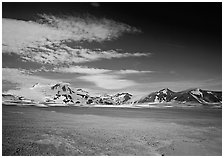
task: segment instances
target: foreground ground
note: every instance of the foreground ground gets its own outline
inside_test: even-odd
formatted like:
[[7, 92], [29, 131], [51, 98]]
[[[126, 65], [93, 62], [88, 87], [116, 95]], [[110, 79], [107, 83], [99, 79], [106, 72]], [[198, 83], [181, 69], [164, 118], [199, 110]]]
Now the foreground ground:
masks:
[[185, 109], [170, 108], [164, 109], [144, 109], [112, 108], [92, 108], [70, 107], [57, 107], [45, 108], [29, 107], [3, 106], [2, 111], [2, 154], [5, 155], [141, 155], [218, 155], [222, 155], [222, 114], [221, 109], [197, 109], [193, 108]]

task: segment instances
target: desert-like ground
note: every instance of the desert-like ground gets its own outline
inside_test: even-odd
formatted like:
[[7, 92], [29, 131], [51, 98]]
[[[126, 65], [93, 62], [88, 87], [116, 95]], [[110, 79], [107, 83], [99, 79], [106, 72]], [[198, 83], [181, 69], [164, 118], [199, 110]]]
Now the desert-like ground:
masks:
[[139, 109], [117, 108], [66, 107], [52, 107], [48, 108], [26, 107], [8, 106], [2, 105], [2, 154], [5, 155], [92, 155], [139, 155], [137, 156], [149, 155], [222, 155], [222, 109], [192, 108], [169, 108], [163, 109], [143, 108]]

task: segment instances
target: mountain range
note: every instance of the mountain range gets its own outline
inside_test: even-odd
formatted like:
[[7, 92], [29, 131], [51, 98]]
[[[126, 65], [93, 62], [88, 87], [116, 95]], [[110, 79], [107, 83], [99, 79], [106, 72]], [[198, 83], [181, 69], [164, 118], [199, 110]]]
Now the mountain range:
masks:
[[174, 92], [167, 88], [155, 92], [148, 94], [150, 95], [145, 96], [138, 100], [133, 103], [164, 103], [171, 102], [188, 103], [192, 103], [209, 104], [213, 104], [222, 103], [222, 92], [203, 90], [202, 90], [198, 88], [190, 89], [178, 92]]
[[141, 99], [136, 99], [132, 94], [125, 92], [112, 95], [107, 94], [96, 96], [91, 95], [89, 92], [80, 88], [76, 89], [72, 89], [69, 83], [59, 83], [52, 85], [42, 85], [38, 83], [29, 88], [31, 94], [33, 91], [35, 95], [39, 94], [42, 98], [40, 101], [30, 98], [26, 98], [26, 96], [18, 96], [11, 94], [3, 94], [2, 101], [6, 104], [15, 104], [19, 103], [24, 104], [33, 104], [38, 103], [47, 106], [58, 106], [87, 105], [119, 105], [128, 104], [132, 105], [143, 104], [157, 104], [170, 103], [191, 104], [199, 104], [203, 105], [222, 104], [222, 92], [212, 91], [206, 90], [202, 90], [198, 88], [190, 89], [178, 92], [175, 92], [167, 88], [154, 92], [140, 98]]

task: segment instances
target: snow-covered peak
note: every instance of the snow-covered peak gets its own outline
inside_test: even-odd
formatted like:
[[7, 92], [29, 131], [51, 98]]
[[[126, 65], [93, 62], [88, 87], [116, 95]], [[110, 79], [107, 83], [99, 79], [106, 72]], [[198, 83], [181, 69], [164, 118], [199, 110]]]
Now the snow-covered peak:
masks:
[[168, 90], [166, 89], [162, 90], [163, 95], [164, 94], [167, 94]]
[[161, 94], [160, 93], [168, 95], [167, 94], [173, 91], [169, 90], [171, 89], [165, 88], [157, 92], [157, 94]]
[[191, 93], [195, 95], [203, 96], [203, 94], [199, 88], [195, 88], [197, 89], [191, 90]]

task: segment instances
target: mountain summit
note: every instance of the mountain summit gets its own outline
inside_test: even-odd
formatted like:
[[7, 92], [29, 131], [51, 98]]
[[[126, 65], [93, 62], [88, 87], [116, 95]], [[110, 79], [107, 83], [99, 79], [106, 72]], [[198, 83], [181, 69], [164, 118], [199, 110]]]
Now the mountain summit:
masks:
[[144, 97], [143, 97], [134, 103], [141, 103], [152, 102], [159, 103], [172, 101], [170, 100], [173, 98], [174, 92], [170, 90], [167, 88], [160, 90], [156, 92], [151, 93], [148, 95]]

